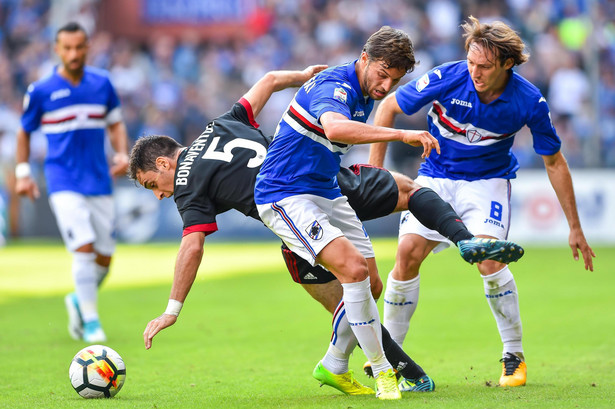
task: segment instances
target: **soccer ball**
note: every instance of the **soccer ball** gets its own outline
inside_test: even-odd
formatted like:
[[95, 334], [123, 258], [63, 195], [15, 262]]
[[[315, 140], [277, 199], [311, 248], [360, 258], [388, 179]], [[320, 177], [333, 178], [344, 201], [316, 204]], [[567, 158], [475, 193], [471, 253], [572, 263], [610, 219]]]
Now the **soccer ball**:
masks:
[[116, 395], [120, 390], [124, 383], [126, 375], [126, 369], [124, 361], [117, 352], [110, 348], [102, 345], [91, 345], [79, 351], [72, 360], [69, 369], [69, 375], [72, 386], [79, 395], [85, 398], [110, 398]]

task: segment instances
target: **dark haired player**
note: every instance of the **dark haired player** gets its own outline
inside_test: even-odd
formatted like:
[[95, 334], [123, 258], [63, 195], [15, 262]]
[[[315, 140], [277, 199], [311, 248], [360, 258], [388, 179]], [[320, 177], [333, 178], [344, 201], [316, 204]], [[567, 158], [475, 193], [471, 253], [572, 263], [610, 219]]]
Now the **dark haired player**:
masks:
[[[72, 337], [91, 343], [105, 342], [106, 337], [99, 320], [97, 300], [99, 287], [108, 273], [115, 246], [115, 217], [113, 204], [111, 175], [117, 176], [125, 174], [128, 164], [126, 128], [122, 120], [120, 102], [106, 71], [85, 65], [89, 48], [88, 37], [83, 27], [76, 23], [68, 23], [57, 30], [54, 50], [62, 61], [50, 75], [30, 85], [24, 98], [24, 110], [17, 136], [16, 193], [34, 199], [39, 197], [39, 189], [31, 174], [28, 161], [30, 153], [30, 133], [39, 128], [47, 137], [48, 149], [45, 161], [45, 174], [50, 204], [67, 250], [72, 253], [72, 273], [76, 289], [64, 298], [69, 316], [69, 332]], [[105, 153], [106, 132], [115, 151], [114, 164], [110, 169]]]

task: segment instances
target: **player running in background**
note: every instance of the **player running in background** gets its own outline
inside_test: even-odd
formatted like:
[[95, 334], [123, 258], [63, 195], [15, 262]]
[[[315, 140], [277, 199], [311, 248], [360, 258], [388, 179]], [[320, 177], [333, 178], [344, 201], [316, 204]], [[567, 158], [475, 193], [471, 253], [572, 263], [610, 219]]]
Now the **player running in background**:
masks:
[[[551, 122], [549, 110], [545, 99], [537, 88], [511, 69], [528, 60], [523, 41], [512, 29], [503, 23], [482, 24], [471, 16], [463, 26], [468, 61], [453, 62], [436, 67], [423, 76], [401, 87], [381, 103], [374, 118], [377, 125], [393, 127], [395, 115], [402, 113], [411, 115], [427, 104], [433, 104], [428, 114], [429, 132], [439, 140], [441, 153], [429, 156], [421, 166], [417, 182], [434, 190], [455, 209], [469, 229], [478, 237], [507, 239], [510, 219], [510, 179], [514, 178], [519, 165], [511, 150], [515, 134], [526, 124], [532, 131], [535, 152], [542, 155], [548, 175], [570, 226], [569, 244], [576, 260], [581, 250], [586, 269], [593, 270], [593, 251], [585, 239], [578, 216], [569, 168], [561, 150], [561, 142]], [[385, 294], [384, 323], [395, 340], [402, 345], [418, 300], [421, 263], [431, 251], [435, 253], [449, 245], [445, 237], [422, 225], [409, 213], [404, 213], [401, 220], [396, 264], [389, 275]], [[501, 386], [517, 386], [526, 384], [526, 367], [522, 344], [522, 331], [516, 283], [506, 262], [488, 260], [477, 264], [482, 277], [487, 300], [493, 313], [503, 344]], [[370, 156], [370, 164], [383, 165], [387, 144], [372, 145]]]
[[[216, 215], [231, 209], [237, 210], [248, 216], [258, 219], [253, 193], [256, 176], [271, 138], [262, 134], [254, 120], [273, 92], [292, 86], [299, 86], [325, 66], [313, 66], [301, 71], [276, 71], [268, 73], [250, 89], [230, 111], [210, 123], [203, 134], [187, 149], [168, 136], [148, 136], [138, 139], [130, 155], [130, 177], [152, 191], [160, 199], [173, 196], [184, 223], [184, 232], [175, 267], [174, 282], [167, 311], [147, 325], [144, 335], [145, 348], [150, 348], [154, 336], [161, 330], [175, 323], [180, 310], [193, 282], [202, 259], [205, 236], [217, 230]], [[342, 294], [340, 282], [330, 273], [319, 266], [312, 266], [288, 250], [283, 250], [285, 259], [294, 280], [299, 283], [330, 312], [335, 314], [333, 345], [345, 353], [345, 370], [330, 371], [321, 365], [315, 369], [314, 376], [322, 382], [348, 394], [375, 393], [370, 389], [358, 383], [347, 368], [347, 361], [357, 342], [348, 324], [344, 308], [337, 309]], [[422, 188], [408, 178], [376, 167], [356, 165], [349, 169], [341, 169], [337, 177], [343, 194], [347, 195], [358, 215], [366, 220], [406, 209], [417, 195], [411, 194]], [[411, 384], [407, 382], [406, 391], [433, 390], [433, 382], [383, 330], [383, 342], [387, 358]], [[416, 215], [425, 223], [450, 238], [454, 235], [472, 239], [471, 235], [462, 223], [450, 223], [458, 218], [445, 202], [440, 206], [432, 200], [437, 209], [448, 215], [435, 217], [433, 209]], [[372, 291], [375, 297], [379, 297], [382, 290], [382, 282], [378, 280], [373, 282]]]
[[[340, 157], [354, 144], [399, 140], [415, 146], [423, 146], [425, 158], [434, 150], [439, 151], [439, 144], [428, 132], [397, 130], [365, 124], [375, 101], [384, 98], [406, 73], [415, 67], [413, 44], [405, 33], [385, 26], [369, 38], [358, 60], [323, 71], [300, 88], [280, 122], [257, 178], [255, 189], [255, 201], [262, 221], [285, 242], [290, 249], [312, 265], [319, 264], [331, 271], [343, 286], [343, 304], [352, 329], [371, 365], [376, 379], [377, 397], [381, 399], [400, 399], [393, 369], [383, 354], [380, 321], [375, 300], [371, 295], [370, 278], [377, 277], [377, 269], [371, 243], [362, 225], [340, 191], [336, 177], [339, 171]], [[327, 353], [332, 364], [340, 357], [339, 351], [331, 348]], [[344, 360], [338, 359], [341, 363], [337, 369], [341, 370]]]
[[[39, 197], [39, 189], [31, 174], [28, 161], [30, 152], [29, 142], [31, 133], [39, 127], [48, 138], [48, 151], [45, 163], [45, 173], [50, 204], [66, 247], [73, 254], [72, 271], [75, 284], [75, 292], [68, 294], [65, 301], [69, 316], [69, 332], [72, 337], [92, 343], [105, 341], [106, 337], [100, 323], [97, 305], [98, 288], [107, 274], [115, 247], [114, 230], [115, 219], [110, 171], [113, 176], [125, 174], [128, 164], [126, 128], [122, 122], [119, 99], [105, 71], [85, 65], [88, 49], [88, 37], [84, 29], [76, 23], [69, 23], [59, 29], [56, 35], [55, 51], [62, 61], [49, 76], [30, 85], [24, 99], [24, 110], [17, 136], [16, 192], [33, 200]], [[105, 153], [105, 129], [109, 132], [110, 141], [116, 153], [113, 159], [114, 165], [110, 170]]]

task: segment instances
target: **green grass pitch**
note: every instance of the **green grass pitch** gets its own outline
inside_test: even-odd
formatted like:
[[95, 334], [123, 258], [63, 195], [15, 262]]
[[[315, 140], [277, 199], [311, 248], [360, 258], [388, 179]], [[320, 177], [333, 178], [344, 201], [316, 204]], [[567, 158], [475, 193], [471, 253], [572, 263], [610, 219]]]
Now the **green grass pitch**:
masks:
[[[511, 266], [519, 288], [528, 371], [528, 386], [510, 389], [496, 387], [500, 372], [501, 343], [475, 267], [469, 266], [452, 249], [428, 258], [422, 270], [421, 298], [404, 348], [436, 380], [436, 392], [406, 395], [401, 402], [380, 402], [373, 397], [348, 397], [331, 388], [321, 387], [311, 376], [312, 369], [326, 350], [330, 334], [330, 315], [289, 278], [280, 255], [278, 242], [229, 244], [207, 243], [200, 272], [177, 323], [156, 336], [151, 351], [144, 350], [142, 335], [145, 325], [166, 307], [178, 244], [119, 245], [111, 274], [99, 295], [101, 319], [109, 339], [106, 344], [122, 354], [127, 366], [127, 380], [121, 392], [111, 400], [84, 400], [73, 391], [68, 378], [68, 366], [73, 355], [87, 344], [68, 338], [63, 296], [72, 289], [70, 257], [60, 244], [16, 243], [0, 250], [0, 408], [367, 408], [378, 407], [469, 408], [615, 408], [615, 248], [596, 247], [595, 273], [583, 271], [582, 262], [574, 262], [568, 248], [527, 248], [525, 258]], [[395, 240], [375, 240], [379, 268], [384, 280], [394, 261]], [[363, 354], [357, 349], [350, 363], [361, 382], [373, 383], [362, 374]]]

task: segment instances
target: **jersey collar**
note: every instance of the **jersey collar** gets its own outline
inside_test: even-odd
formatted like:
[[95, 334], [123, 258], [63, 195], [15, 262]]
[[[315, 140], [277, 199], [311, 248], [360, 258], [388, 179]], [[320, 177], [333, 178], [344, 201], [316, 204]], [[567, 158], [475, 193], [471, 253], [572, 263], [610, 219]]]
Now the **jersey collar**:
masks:
[[53, 75], [58, 78], [66, 84], [70, 86], [72, 88], [77, 88], [84, 83], [87, 73], [87, 66], [84, 67], [84, 71], [79, 83], [78, 84], [74, 84], [71, 82], [66, 78], [59, 74], [59, 70], [60, 66], [59, 64], [53, 67]]
[[509, 78], [506, 86], [504, 92], [500, 95], [499, 99], [503, 100], [504, 101], [508, 101], [512, 100], [512, 98], [514, 91], [514, 78], [515, 74], [513, 70], [511, 68], [509, 71]]

